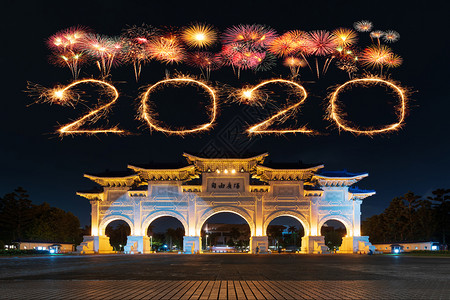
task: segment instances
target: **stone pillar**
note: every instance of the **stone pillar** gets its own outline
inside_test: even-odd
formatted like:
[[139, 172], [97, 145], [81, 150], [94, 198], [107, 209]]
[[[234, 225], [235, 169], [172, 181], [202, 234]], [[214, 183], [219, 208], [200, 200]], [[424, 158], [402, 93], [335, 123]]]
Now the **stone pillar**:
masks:
[[360, 236], [361, 232], [360, 227], [361, 223], [360, 218], [361, 220], [361, 211], [360, 207], [362, 203], [362, 200], [353, 200], [353, 230], [352, 235], [356, 236]]
[[[196, 210], [196, 196], [195, 194], [187, 193], [186, 198], [188, 209], [186, 216], [186, 220], [188, 225], [188, 229], [187, 227], [186, 230], [185, 234], [189, 236], [194, 236], [197, 234], [201, 235], [201, 227], [197, 233], [196, 230], [197, 218], [198, 218]], [[200, 248], [201, 250], [201, 245]]]
[[369, 253], [369, 251], [375, 252], [375, 248], [369, 241], [369, 237], [367, 236], [352, 236], [348, 237], [344, 237], [342, 243], [342, 244], [339, 248], [339, 253], [359, 253], [357, 252], [365, 253]]
[[133, 223], [133, 228], [134, 232], [129, 233], [132, 235], [140, 236], [144, 236], [148, 233], [147, 232], [143, 232], [147, 229], [141, 228], [142, 223], [141, 216], [141, 197], [133, 199], [134, 198], [128, 198], [131, 203], [132, 201], [133, 205], [133, 215], [132, 219]]
[[91, 200], [90, 202], [91, 206], [91, 236], [97, 236], [100, 234], [99, 231], [99, 201], [95, 200]]
[[303, 238], [302, 236], [301, 252], [303, 253], [310, 254], [315, 253], [317, 254], [328, 253], [328, 247], [325, 245], [324, 236], [304, 236]]
[[128, 236], [127, 239], [127, 243], [125, 247], [124, 248], [124, 252], [127, 254], [147, 254], [151, 252], [150, 245], [150, 238], [147, 236]]
[[183, 241], [183, 252], [186, 254], [197, 254], [201, 252], [201, 237], [199, 236], [184, 236]]
[[263, 210], [264, 210], [263, 205], [263, 196], [259, 195], [255, 197], [255, 207], [254, 224], [249, 224], [250, 226], [254, 226], [254, 233], [252, 233], [256, 236], [263, 236], [264, 229], [264, 225]]
[[[310, 201], [310, 231], [309, 235], [312, 236], [320, 236], [319, 220], [318, 203], [318, 198], [312, 198]], [[307, 234], [306, 231], [305, 234]]]
[[250, 239], [250, 253], [255, 254], [256, 254], [256, 247], [260, 248], [258, 253], [259, 253], [263, 254], [268, 253], [269, 248], [267, 247], [269, 246], [268, 241], [268, 237], [266, 236], [251, 236]]
[[77, 252], [81, 253], [82, 254], [92, 254], [96, 253], [101, 254], [106, 254], [115, 253], [115, 252], [110, 244], [109, 237], [105, 236], [84, 236], [83, 238], [83, 242], [78, 246], [77, 247]]

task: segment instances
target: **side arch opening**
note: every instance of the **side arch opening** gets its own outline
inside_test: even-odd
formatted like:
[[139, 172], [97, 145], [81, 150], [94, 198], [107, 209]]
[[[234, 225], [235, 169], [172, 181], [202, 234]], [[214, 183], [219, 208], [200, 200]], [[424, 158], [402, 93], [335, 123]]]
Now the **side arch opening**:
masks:
[[202, 220], [200, 234], [202, 241], [202, 248], [204, 252], [221, 253], [248, 252], [249, 250], [249, 244], [251, 233], [251, 227], [248, 221], [243, 216], [236, 212], [232, 211], [218, 211], [210, 214], [207, 218]]

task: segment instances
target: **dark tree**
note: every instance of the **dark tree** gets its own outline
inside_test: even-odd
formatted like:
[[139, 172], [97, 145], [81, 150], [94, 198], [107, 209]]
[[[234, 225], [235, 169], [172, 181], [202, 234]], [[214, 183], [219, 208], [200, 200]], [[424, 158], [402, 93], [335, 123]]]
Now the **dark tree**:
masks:
[[167, 243], [171, 251], [174, 245], [177, 249], [182, 249], [183, 243], [183, 238], [185, 234], [184, 229], [184, 228], [179, 227], [175, 229], [172, 228], [168, 228], [166, 232], [165, 237], [166, 245]]
[[108, 225], [105, 230], [105, 234], [110, 238], [110, 243], [113, 248], [117, 251], [122, 251], [124, 245], [125, 246], [126, 245], [128, 236], [129, 236], [131, 231], [129, 225], [124, 221], [114, 221]]
[[447, 239], [447, 235], [450, 230], [450, 216], [449, 218], [450, 210], [450, 189], [438, 189], [432, 192], [433, 197], [427, 197], [430, 201], [434, 202], [434, 206], [436, 210], [438, 222], [439, 231], [441, 232], [442, 236], [442, 244], [446, 244]]
[[450, 232], [450, 189], [438, 189], [432, 192], [433, 196], [427, 197], [427, 199], [421, 199], [421, 197], [411, 192], [406, 193], [404, 196], [394, 198], [384, 212], [366, 219], [362, 224], [363, 235], [369, 235], [371, 243], [387, 243], [407, 241], [432, 240], [440, 236], [442, 244], [446, 244], [448, 232]]
[[237, 241], [241, 235], [241, 233], [237, 227], [232, 227], [230, 233], [231, 236], [233, 241]]
[[272, 239], [273, 243], [276, 243], [278, 246], [283, 243], [282, 234], [282, 232], [285, 227], [280, 225], [268, 225], [267, 229], [267, 233], [268, 237]]
[[6, 194], [4, 197], [0, 198], [0, 218], [1, 238], [5, 243], [9, 243], [15, 240], [26, 239], [25, 233], [33, 218], [32, 203], [26, 191], [22, 187], [18, 187], [13, 193]]

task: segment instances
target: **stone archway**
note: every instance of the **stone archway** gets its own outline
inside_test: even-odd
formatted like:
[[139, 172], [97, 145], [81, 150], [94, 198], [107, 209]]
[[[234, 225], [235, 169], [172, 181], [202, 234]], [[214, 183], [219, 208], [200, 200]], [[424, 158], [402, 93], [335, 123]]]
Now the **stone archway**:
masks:
[[151, 223], [155, 220], [161, 217], [173, 217], [179, 221], [180, 221], [184, 228], [186, 235], [189, 231], [188, 232], [189, 227], [188, 224], [184, 216], [176, 212], [172, 211], [158, 211], [153, 213], [152, 213], [147, 216], [142, 223], [141, 229], [142, 231], [142, 235], [146, 236], [147, 234], [147, 230]]
[[255, 235], [255, 225], [253, 219], [245, 210], [234, 207], [226, 206], [222, 206], [218, 207], [214, 207], [208, 210], [199, 217], [196, 227], [195, 233], [196, 237], [201, 235], [201, 230], [204, 224], [207, 220], [207, 219], [216, 214], [221, 213], [233, 213], [238, 215], [244, 219], [247, 223], [249, 225], [251, 237]]
[[347, 234], [348, 238], [349, 237], [353, 236], [352, 223], [349, 219], [344, 216], [340, 215], [327, 215], [329, 216], [322, 217], [319, 222], [318, 225], [318, 229], [319, 233], [322, 227], [327, 221], [332, 220], [338, 221], [342, 223], [345, 227]]
[[305, 217], [300, 213], [295, 211], [284, 210], [282, 211], [278, 211], [271, 214], [267, 217], [264, 223], [263, 228], [263, 235], [267, 235], [267, 228], [271, 221], [272, 221], [277, 218], [282, 216], [286, 216], [291, 217], [299, 221], [303, 227], [304, 231], [304, 235], [307, 236], [310, 234], [310, 227], [309, 223]]
[[103, 218], [99, 225], [99, 234], [100, 236], [104, 236], [105, 234], [105, 230], [108, 224], [114, 221], [119, 220], [124, 221], [129, 225], [130, 229], [130, 235], [134, 235], [135, 231], [134, 225], [131, 219], [130, 220], [127, 216], [121, 215], [110, 215], [104, 218]]

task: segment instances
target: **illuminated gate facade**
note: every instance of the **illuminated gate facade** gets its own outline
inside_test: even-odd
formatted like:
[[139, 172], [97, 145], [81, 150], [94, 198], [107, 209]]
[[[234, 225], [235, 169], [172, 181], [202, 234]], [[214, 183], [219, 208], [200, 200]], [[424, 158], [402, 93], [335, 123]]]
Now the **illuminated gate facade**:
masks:
[[81, 196], [89, 199], [92, 207], [91, 216], [92, 231], [76, 249], [81, 253], [112, 253], [112, 248], [105, 233], [106, 226], [112, 221], [121, 220], [127, 222], [131, 230], [125, 249], [125, 253], [147, 253], [151, 251], [147, 230], [151, 222], [160, 217], [169, 216], [176, 218], [183, 224], [185, 232], [183, 249], [185, 253], [201, 253], [201, 230], [206, 220], [213, 215], [222, 212], [229, 212], [237, 214], [247, 221], [251, 231], [250, 244], [250, 253], [255, 253], [257, 246], [261, 253], [268, 252], [268, 240], [266, 229], [271, 221], [280, 216], [292, 216], [303, 225], [305, 235], [302, 239], [301, 251], [305, 253], [323, 253], [328, 250], [320, 233], [321, 226], [328, 220], [338, 220], [345, 225], [347, 233], [339, 252], [346, 253], [374, 250], [367, 236], [360, 236], [360, 207], [363, 199], [376, 193], [350, 187], [355, 183], [368, 175], [367, 173], [329, 172], [322, 171], [323, 165], [309, 166], [297, 166], [298, 168], [275, 168], [263, 165], [268, 153], [249, 158], [203, 158], [184, 153], [189, 166], [175, 169], [152, 169], [133, 166], [127, 166], [135, 174], [115, 177], [84, 175], [102, 186], [101, 191], [76, 193]]

